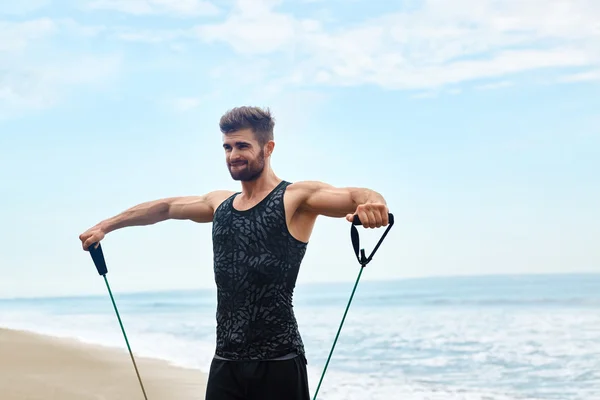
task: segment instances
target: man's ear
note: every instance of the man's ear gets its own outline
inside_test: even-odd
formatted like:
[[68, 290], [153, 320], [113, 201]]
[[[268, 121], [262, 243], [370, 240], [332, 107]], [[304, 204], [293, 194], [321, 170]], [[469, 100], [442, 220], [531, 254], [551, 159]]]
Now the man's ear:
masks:
[[270, 140], [272, 141], [267, 142], [265, 146], [265, 156], [268, 157], [272, 155], [275, 145], [274, 141]]

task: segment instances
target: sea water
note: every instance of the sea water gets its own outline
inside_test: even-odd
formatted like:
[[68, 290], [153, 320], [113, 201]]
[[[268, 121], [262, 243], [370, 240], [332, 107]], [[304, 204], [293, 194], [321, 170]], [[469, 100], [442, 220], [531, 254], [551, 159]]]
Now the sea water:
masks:
[[[319, 393], [319, 400], [385, 399], [412, 400], [583, 400], [600, 399], [600, 275], [555, 275], [551, 276], [501, 276], [412, 279], [383, 282], [360, 281]], [[214, 290], [114, 294], [132, 349], [137, 354], [162, 358], [178, 365], [208, 370], [215, 343], [215, 317], [216, 295]], [[80, 339], [87, 342], [127, 348], [108, 293], [104, 296], [0, 300], [0, 326]], [[311, 389], [314, 393], [354, 284], [350, 283], [298, 285], [295, 296], [295, 311], [307, 352]]]

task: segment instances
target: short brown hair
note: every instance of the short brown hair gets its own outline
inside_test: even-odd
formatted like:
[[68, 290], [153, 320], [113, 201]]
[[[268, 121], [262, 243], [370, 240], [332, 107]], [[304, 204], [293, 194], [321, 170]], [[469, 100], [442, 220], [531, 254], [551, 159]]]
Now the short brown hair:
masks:
[[274, 126], [275, 122], [268, 108], [264, 109], [258, 107], [242, 106], [231, 109], [221, 117], [219, 125], [222, 133], [225, 134], [232, 133], [244, 129], [251, 129], [260, 145], [262, 146], [274, 138]]

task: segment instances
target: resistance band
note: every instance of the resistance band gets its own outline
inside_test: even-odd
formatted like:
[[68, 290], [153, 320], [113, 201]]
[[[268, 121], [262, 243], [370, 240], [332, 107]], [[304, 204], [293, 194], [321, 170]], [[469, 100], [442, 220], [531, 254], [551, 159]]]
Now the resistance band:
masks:
[[[372, 252], [367, 258], [364, 248], [360, 250], [360, 243], [359, 234], [356, 225], [362, 225], [358, 216], [355, 216], [351, 227], [351, 238], [354, 250], [361, 267], [343, 316], [318, 385], [313, 400], [316, 400], [320, 388], [335, 347], [351, 303], [364, 268], [370, 262], [394, 223], [394, 219], [393, 214], [389, 213], [388, 216], [389, 223], [387, 228]], [[103, 277], [113, 305], [120, 326], [141, 388], [145, 399], [147, 400], [147, 396], [133, 355], [130, 345], [109, 284], [106, 275], [108, 271], [102, 249], [100, 243], [94, 243], [89, 246], [89, 251], [98, 272]]]
[[[388, 216], [389, 223], [387, 228], [372, 252], [368, 257], [366, 257], [365, 250], [360, 248], [360, 243], [359, 234], [356, 225], [362, 225], [360, 220], [356, 214], [351, 227], [351, 239], [356, 256], [361, 266], [349, 300], [344, 313], [327, 360], [319, 382], [313, 398], [313, 400], [316, 400], [320, 388], [339, 336], [347, 314], [361, 276], [364, 268], [372, 259], [375, 253], [385, 238], [394, 223], [393, 214], [389, 213]], [[359, 248], [360, 250], [360, 257], [359, 254]]]
[[146, 392], [139, 374], [137, 366], [126, 335], [125, 330], [123, 325], [106, 276], [107, 272], [107, 267], [100, 243], [94, 243], [89, 246], [89, 251], [98, 272], [104, 279], [116, 314], [132, 361], [145, 399], [147, 400]]

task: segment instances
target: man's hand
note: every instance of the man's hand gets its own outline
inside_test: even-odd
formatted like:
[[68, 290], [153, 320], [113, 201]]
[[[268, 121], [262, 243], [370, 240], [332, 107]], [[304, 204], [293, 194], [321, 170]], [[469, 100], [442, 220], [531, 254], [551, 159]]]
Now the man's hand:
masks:
[[381, 202], [370, 202], [358, 205], [354, 214], [347, 214], [346, 219], [352, 223], [356, 214], [364, 228], [377, 228], [389, 225], [389, 211], [387, 205]]
[[99, 225], [97, 225], [82, 233], [79, 237], [82, 243], [83, 250], [89, 251], [89, 246], [93, 243], [97, 243], [104, 239], [106, 233], [104, 231]]

